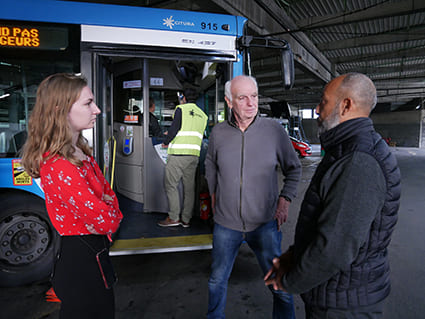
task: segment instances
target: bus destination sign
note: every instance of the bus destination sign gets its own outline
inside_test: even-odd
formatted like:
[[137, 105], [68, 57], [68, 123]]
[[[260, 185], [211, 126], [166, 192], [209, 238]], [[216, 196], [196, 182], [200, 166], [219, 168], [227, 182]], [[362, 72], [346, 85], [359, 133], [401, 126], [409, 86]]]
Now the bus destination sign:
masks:
[[0, 48], [25, 48], [32, 49], [55, 50], [65, 50], [68, 46], [68, 32], [67, 28], [40, 26], [34, 26], [8, 25], [0, 24]]

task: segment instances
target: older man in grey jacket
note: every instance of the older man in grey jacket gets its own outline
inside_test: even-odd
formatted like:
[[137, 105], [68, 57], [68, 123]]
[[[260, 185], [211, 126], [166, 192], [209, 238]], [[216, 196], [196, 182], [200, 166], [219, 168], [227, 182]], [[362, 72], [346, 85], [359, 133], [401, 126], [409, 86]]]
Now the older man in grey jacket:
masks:
[[[255, 253], [264, 274], [271, 268], [273, 257], [280, 256], [282, 235], [279, 228], [287, 219], [290, 202], [295, 195], [301, 172], [301, 164], [284, 129], [278, 122], [258, 116], [258, 88], [255, 78], [247, 76], [238, 76], [226, 84], [226, 101], [232, 111], [231, 119], [215, 126], [210, 136], [208, 152], [205, 161], [207, 181], [212, 198], [215, 225], [214, 226], [211, 275], [209, 281], [209, 295], [208, 318], [224, 318], [228, 280], [241, 243], [245, 240]], [[293, 299], [290, 294], [272, 289], [274, 299], [273, 318], [294, 318]], [[280, 167], [285, 177], [282, 190], [278, 189], [278, 171], [276, 167]]]

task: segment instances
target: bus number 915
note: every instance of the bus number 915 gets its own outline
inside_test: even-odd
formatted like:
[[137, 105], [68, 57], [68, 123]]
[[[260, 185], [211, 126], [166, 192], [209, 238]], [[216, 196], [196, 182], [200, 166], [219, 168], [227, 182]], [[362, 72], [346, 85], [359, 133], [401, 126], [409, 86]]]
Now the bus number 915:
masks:
[[209, 23], [201, 22], [201, 28], [204, 29], [213, 30], [217, 30], [218, 28], [218, 27], [217, 23]]

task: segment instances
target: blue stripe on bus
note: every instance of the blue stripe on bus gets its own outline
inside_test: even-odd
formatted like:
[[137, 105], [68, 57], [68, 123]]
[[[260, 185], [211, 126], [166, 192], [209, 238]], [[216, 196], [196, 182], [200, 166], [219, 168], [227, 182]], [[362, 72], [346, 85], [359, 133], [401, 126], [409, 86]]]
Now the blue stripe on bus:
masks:
[[[115, 5], [110, 5], [94, 3], [90, 3], [47, 0], [2, 0], [0, 14], [0, 19], [57, 23], [97, 25], [136, 28], [160, 30], [191, 32], [224, 35], [241, 36], [243, 31], [243, 26], [247, 19], [242, 17], [220, 14], [151, 8], [143, 7]], [[225, 30], [228, 24], [229, 29]]]

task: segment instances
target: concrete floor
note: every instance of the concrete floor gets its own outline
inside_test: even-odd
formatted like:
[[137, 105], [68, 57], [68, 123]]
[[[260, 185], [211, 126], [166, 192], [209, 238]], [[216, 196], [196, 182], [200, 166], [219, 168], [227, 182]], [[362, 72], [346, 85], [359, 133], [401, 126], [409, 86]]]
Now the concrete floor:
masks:
[[[209, 251], [189, 252], [112, 257], [120, 278], [116, 288], [116, 297], [117, 319], [147, 318], [160, 319], [181, 318], [190, 319], [205, 318], [207, 306], [207, 282], [211, 260]], [[425, 187], [425, 150], [409, 148], [395, 148], [394, 151], [398, 159], [403, 178], [402, 200], [399, 215], [399, 219], [390, 248], [390, 257], [392, 269], [392, 292], [386, 303], [384, 319], [419, 319], [425, 317], [425, 303], [422, 293], [425, 280], [425, 253], [424, 240], [425, 220], [424, 216], [425, 198], [423, 191]], [[260, 269], [252, 252], [244, 245], [240, 251], [229, 284], [226, 314], [229, 319], [271, 318], [272, 299], [270, 293], [263, 283]], [[50, 286], [48, 282], [41, 282], [30, 286], [14, 288], [0, 289], [0, 300], [1, 318], [16, 319], [28, 318], [41, 319], [58, 319], [59, 304], [44, 302], [44, 294]], [[297, 215], [303, 194], [320, 159], [319, 155], [303, 159], [303, 175], [299, 190], [301, 195], [292, 204], [290, 217], [284, 228], [283, 248], [287, 247], [292, 241]], [[304, 319], [303, 305], [299, 297], [295, 296], [297, 319]]]

